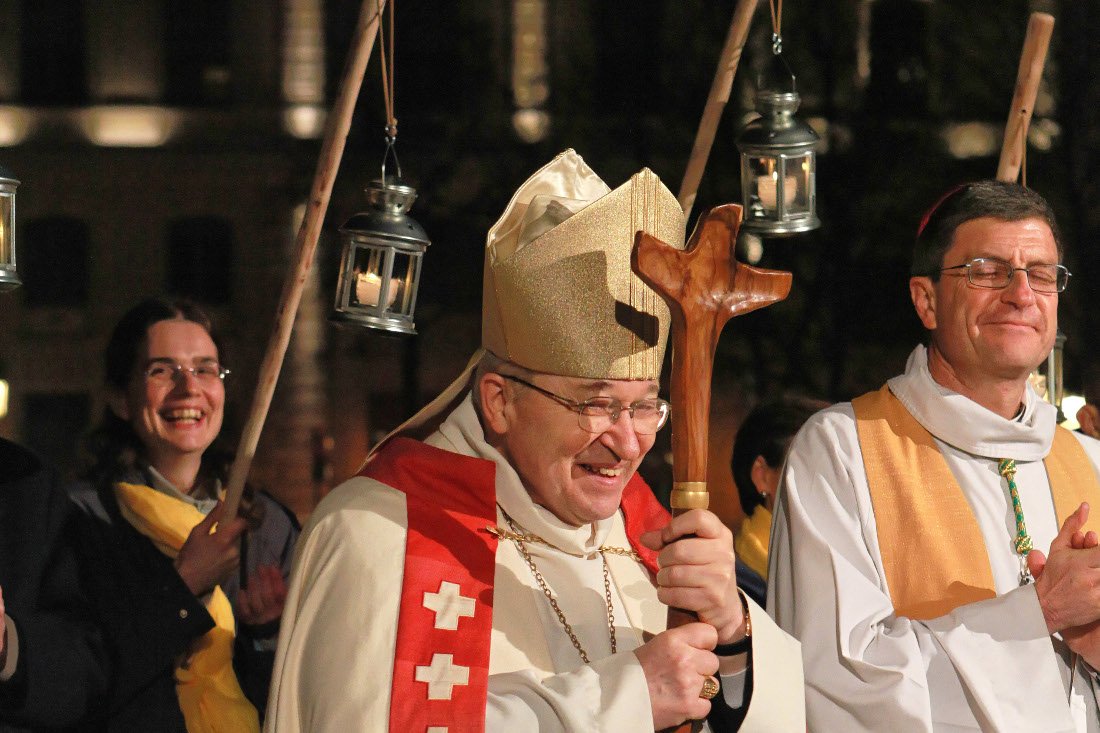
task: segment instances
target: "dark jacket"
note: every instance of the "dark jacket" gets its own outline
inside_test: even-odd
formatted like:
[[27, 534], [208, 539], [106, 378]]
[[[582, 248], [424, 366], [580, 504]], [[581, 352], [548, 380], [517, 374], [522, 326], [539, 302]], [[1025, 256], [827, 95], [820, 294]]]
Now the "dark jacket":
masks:
[[[209, 615], [185, 585], [170, 560], [122, 517], [111, 485], [96, 487], [84, 482], [70, 487], [71, 497], [84, 514], [95, 520], [89, 526], [97, 530], [86, 542], [103, 550], [85, 560], [85, 572], [96, 580], [92, 597], [104, 618], [113, 620], [105, 625], [117, 670], [109, 706], [103, 717], [105, 731], [151, 730], [185, 731], [175, 692], [174, 670], [179, 658], [188, 651], [191, 643], [214, 625]], [[243, 581], [259, 564], [276, 565], [288, 575], [292, 550], [299, 531], [297, 521], [281, 504], [261, 493], [255, 499], [263, 505], [263, 521], [257, 530], [248, 532], [242, 548], [241, 571], [221, 585], [236, 610], [236, 594]], [[257, 630], [239, 623], [233, 664], [244, 693], [263, 715], [273, 664], [277, 625]], [[151, 477], [138, 474], [120, 480], [151, 485]]]
[[211, 617], [181, 579], [169, 558], [158, 551], [148, 539], [138, 533], [121, 515], [113, 494], [106, 490], [79, 495], [88, 521], [81, 523], [81, 544], [88, 550], [79, 557], [94, 614], [101, 619], [114, 672], [108, 697], [85, 729], [91, 731], [156, 731], [160, 733], [186, 733], [185, 725], [176, 694], [174, 671], [179, 659], [189, 650], [191, 644], [215, 625]]
[[99, 700], [106, 686], [108, 661], [99, 632], [89, 621], [85, 600], [80, 593], [75, 555], [77, 518], [54, 473], [43, 466], [36, 457], [13, 443], [0, 439], [0, 581], [7, 613], [14, 621], [19, 638], [16, 673], [8, 682], [0, 683], [0, 729], [3, 733], [49, 727], [74, 725], [94, 702]]

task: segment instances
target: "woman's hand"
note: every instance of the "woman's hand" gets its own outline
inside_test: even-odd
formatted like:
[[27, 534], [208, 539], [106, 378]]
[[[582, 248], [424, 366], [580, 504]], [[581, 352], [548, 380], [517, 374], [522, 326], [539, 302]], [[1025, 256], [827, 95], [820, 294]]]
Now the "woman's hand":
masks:
[[[225, 522], [220, 521], [225, 505], [219, 501], [217, 506], [193, 529], [176, 557], [175, 566], [181, 578], [195, 596], [201, 598], [211, 591], [239, 564], [240, 552], [238, 539], [247, 527], [246, 520], [238, 516]], [[219, 524], [217, 531], [210, 533], [215, 524]]]
[[270, 565], [257, 566], [256, 572], [249, 577], [247, 585], [238, 591], [237, 604], [240, 622], [249, 626], [263, 626], [279, 620], [286, 600], [287, 588], [281, 572], [277, 567]]

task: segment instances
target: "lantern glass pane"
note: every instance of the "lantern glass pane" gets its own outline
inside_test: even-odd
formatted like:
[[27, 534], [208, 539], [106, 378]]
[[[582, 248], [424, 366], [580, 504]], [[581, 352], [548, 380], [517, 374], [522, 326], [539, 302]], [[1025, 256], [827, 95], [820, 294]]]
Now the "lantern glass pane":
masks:
[[349, 295], [349, 305], [370, 308], [379, 308], [384, 309], [392, 305], [397, 295], [396, 289], [386, 276], [387, 249], [364, 245], [361, 241], [355, 249], [352, 270], [353, 287]]
[[783, 198], [785, 205], [783, 212], [784, 216], [803, 216], [813, 211], [813, 180], [814, 170], [812, 152], [804, 155], [786, 157], [780, 161], [783, 172], [783, 180], [785, 184]]
[[14, 197], [9, 194], [0, 194], [0, 266], [14, 266], [14, 248], [13, 243], [14, 231], [13, 227], [14, 221]]
[[391, 311], [400, 314], [411, 314], [412, 299], [415, 292], [415, 262], [419, 257], [407, 252], [395, 251], [393, 255], [392, 268], [389, 274], [389, 279], [394, 291], [394, 300], [391, 304]]
[[784, 172], [781, 180], [780, 161], [775, 158], [767, 156], [745, 156], [745, 163], [743, 167], [743, 185], [747, 194], [745, 200], [749, 218], [774, 220], [780, 217], [779, 205], [781, 201], [786, 209], [793, 204], [798, 191], [798, 182], [792, 178], [788, 172]]

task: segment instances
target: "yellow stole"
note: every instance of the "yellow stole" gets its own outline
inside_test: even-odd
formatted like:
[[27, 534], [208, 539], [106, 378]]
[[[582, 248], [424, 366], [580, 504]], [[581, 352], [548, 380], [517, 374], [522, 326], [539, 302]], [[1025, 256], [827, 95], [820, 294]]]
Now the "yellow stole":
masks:
[[[996, 596], [988, 553], [978, 524], [967, 500], [930, 433], [917, 421], [886, 386], [853, 400], [858, 436], [869, 486], [885, 573], [896, 615], [922, 620], [939, 617], [962, 605]], [[1058, 427], [1049, 455], [1044, 459], [1059, 527], [1083, 500], [1100, 507], [1100, 479], [1080, 444], [1067, 429]], [[919, 518], [936, 517], [936, 522], [919, 522]]]
[[[191, 652], [175, 671], [177, 695], [188, 733], [259, 733], [258, 713], [241, 689], [232, 666], [235, 625], [231, 604], [220, 587], [216, 586], [205, 604], [216, 626], [193, 643]], [[143, 535], [150, 539], [163, 554], [175, 558], [193, 528], [204, 519], [204, 515], [191, 505], [146, 486], [118, 483], [115, 488], [122, 515]]]
[[734, 545], [737, 558], [759, 575], [763, 580], [767, 581], [768, 561], [768, 554], [772, 514], [762, 505], [755, 507], [753, 513], [744, 518], [734, 541]]

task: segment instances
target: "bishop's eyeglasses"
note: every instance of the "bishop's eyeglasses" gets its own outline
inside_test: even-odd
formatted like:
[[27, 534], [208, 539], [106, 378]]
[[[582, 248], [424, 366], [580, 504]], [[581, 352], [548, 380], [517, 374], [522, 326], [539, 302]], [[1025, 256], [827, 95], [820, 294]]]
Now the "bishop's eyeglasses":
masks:
[[654, 434], [666, 423], [670, 410], [670, 404], [661, 398], [648, 398], [625, 405], [615, 398], [603, 396], [594, 397], [582, 402], [575, 401], [552, 392], [514, 375], [502, 374], [505, 379], [524, 385], [577, 413], [579, 426], [589, 433], [600, 434], [609, 429], [619, 418], [623, 412], [629, 412], [633, 422], [633, 428], [636, 433], [644, 435]]
[[192, 366], [185, 366], [177, 362], [166, 360], [154, 360], [143, 370], [143, 375], [148, 382], [167, 385], [173, 384], [182, 377], [183, 372], [188, 372], [201, 383], [208, 384], [224, 379], [231, 371], [221, 366], [219, 362], [213, 360], [201, 362]]
[[978, 287], [993, 289], [1003, 289], [1009, 286], [1015, 273], [1019, 271], [1025, 273], [1029, 285], [1034, 292], [1051, 294], [1064, 292], [1071, 274], [1065, 266], [1058, 264], [1037, 264], [1026, 267], [1015, 268], [1008, 262], [1000, 259], [982, 257], [971, 259], [964, 263], [956, 266], [940, 268], [939, 272], [961, 269], [965, 268], [969, 283]]

